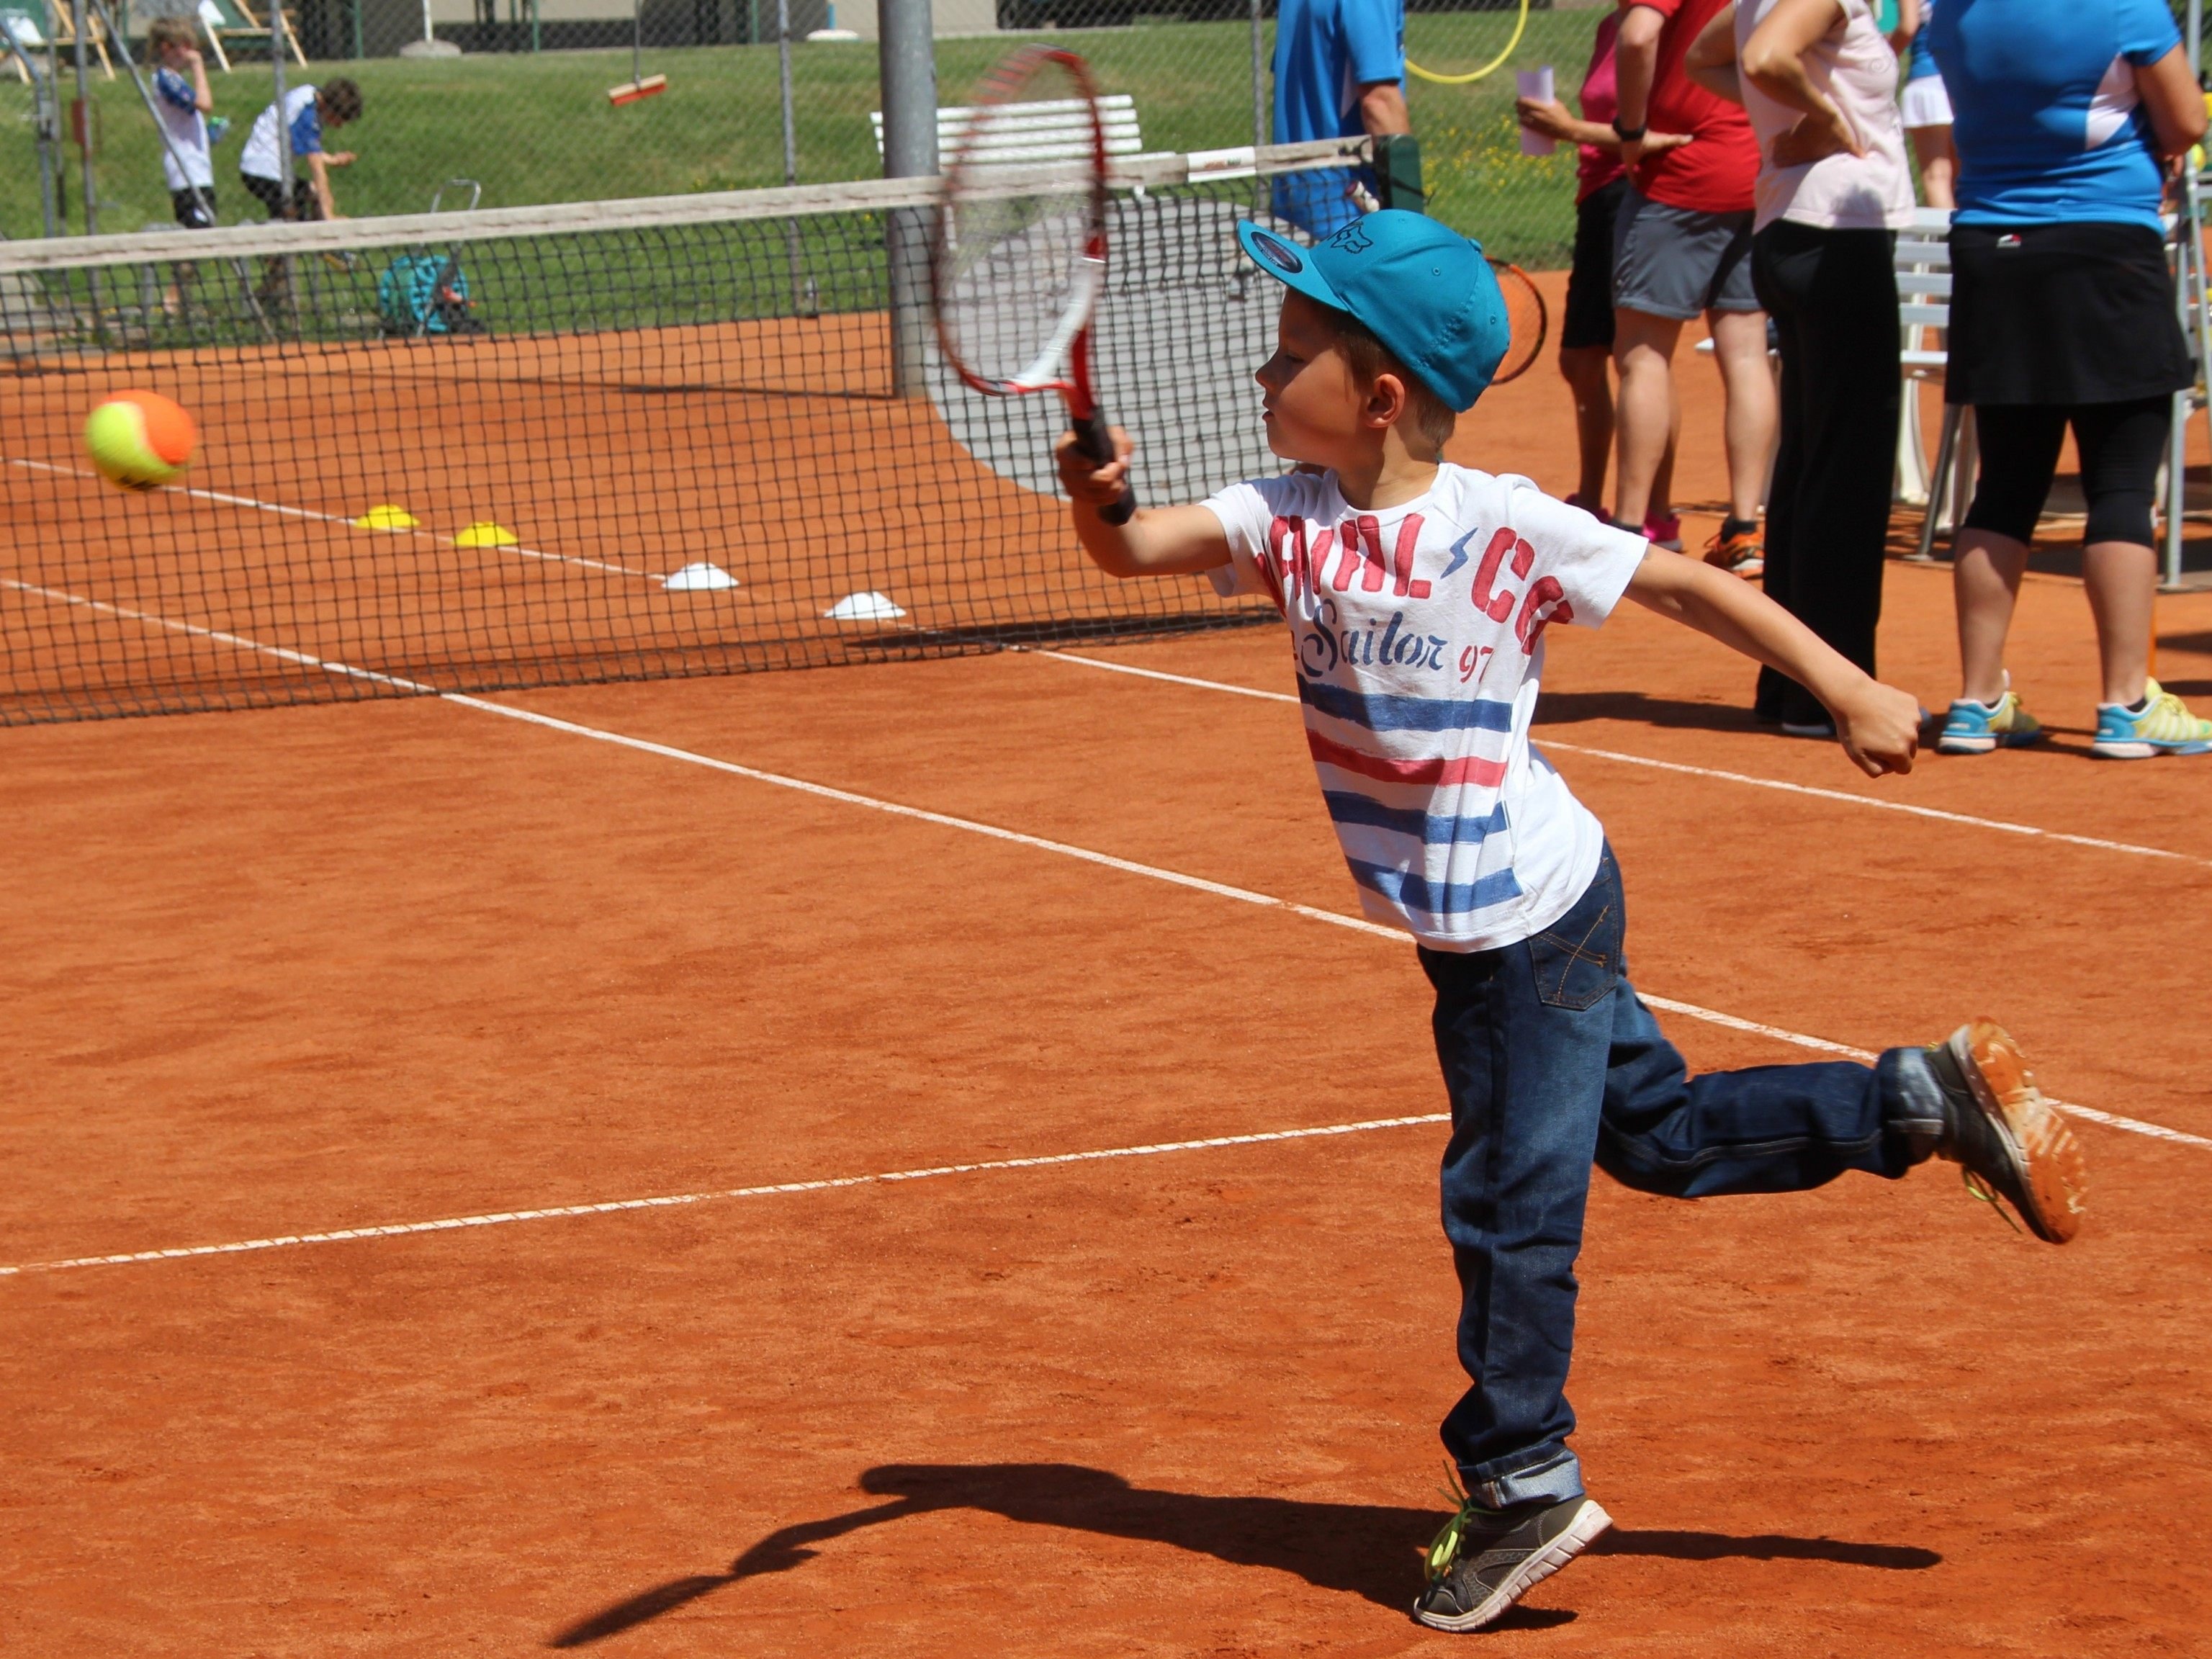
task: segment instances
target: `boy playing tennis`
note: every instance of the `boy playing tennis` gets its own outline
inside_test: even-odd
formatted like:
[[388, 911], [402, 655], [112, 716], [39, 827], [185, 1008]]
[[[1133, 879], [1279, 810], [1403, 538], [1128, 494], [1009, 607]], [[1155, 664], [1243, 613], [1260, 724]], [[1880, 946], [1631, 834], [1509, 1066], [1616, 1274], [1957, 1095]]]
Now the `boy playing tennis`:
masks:
[[1502, 301], [1479, 247], [1419, 215], [1371, 214], [1308, 249], [1243, 224], [1244, 252], [1285, 287], [1276, 354], [1257, 372], [1272, 449], [1299, 469], [1111, 526], [1097, 510], [1119, 496], [1133, 446], [1117, 432], [1117, 460], [1098, 468], [1063, 438], [1057, 453], [1079, 538], [1094, 561], [1115, 576], [1206, 572], [1225, 592], [1266, 592], [1289, 623], [1310, 749], [1365, 914], [1411, 932], [1437, 996], [1433, 1027], [1453, 1118], [1442, 1170], [1443, 1213], [1462, 1291], [1457, 1346], [1473, 1385], [1444, 1419], [1441, 1435], [1465, 1486], [1464, 1502], [1431, 1547], [1419, 1622], [1454, 1632], [1486, 1626], [1611, 1524], [1583, 1486], [1565, 1396], [1583, 1221], [1592, 1162], [1633, 1188], [1681, 1197], [1809, 1189], [1853, 1169], [1892, 1178], [1932, 1155], [1958, 1162], [1984, 1197], [2002, 1194], [2040, 1238], [2063, 1243], [2080, 1224], [2085, 1168], [2066, 1122], [2040, 1096], [2012, 1038], [1980, 1019], [1932, 1047], [1891, 1048], [1873, 1066], [1823, 1063], [1707, 1074], [1693, 1080], [1626, 977], [1622, 882], [1600, 825], [1528, 741], [1549, 625], [1599, 625], [1624, 595], [1798, 680], [1828, 708], [1846, 754], [1870, 776], [1910, 769], [1920, 719], [1914, 697], [1873, 680], [1752, 586], [1546, 497], [1528, 482], [1441, 462], [1455, 417], [1483, 392], [1507, 344]]

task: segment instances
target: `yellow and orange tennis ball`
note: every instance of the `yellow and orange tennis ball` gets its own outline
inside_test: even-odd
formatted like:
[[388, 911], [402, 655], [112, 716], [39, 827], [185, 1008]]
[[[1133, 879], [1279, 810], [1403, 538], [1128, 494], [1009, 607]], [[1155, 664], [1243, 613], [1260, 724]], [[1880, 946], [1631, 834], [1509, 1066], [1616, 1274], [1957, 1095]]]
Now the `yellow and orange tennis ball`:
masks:
[[198, 431], [191, 416], [175, 402], [155, 392], [134, 390], [119, 392], [101, 402], [88, 416], [84, 429], [85, 447], [96, 469], [109, 481], [124, 489], [148, 491], [175, 482], [187, 469], [197, 443]]

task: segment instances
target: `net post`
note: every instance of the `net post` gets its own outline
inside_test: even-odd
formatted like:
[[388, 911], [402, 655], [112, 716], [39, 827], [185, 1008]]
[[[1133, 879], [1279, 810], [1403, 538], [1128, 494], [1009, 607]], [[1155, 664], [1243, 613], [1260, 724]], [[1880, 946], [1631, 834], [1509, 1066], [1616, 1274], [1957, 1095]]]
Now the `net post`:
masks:
[[1377, 194], [1382, 206], [1425, 214], [1427, 202], [1419, 139], [1410, 133], [1377, 136], [1373, 141], [1374, 168], [1377, 181]]
[[[931, 177], [939, 173], [936, 73], [931, 0], [880, 0], [879, 64], [883, 100], [884, 175], [889, 178]], [[890, 291], [893, 392], [896, 397], [926, 395], [925, 343], [929, 325], [929, 210], [900, 208], [886, 214], [885, 231]]]

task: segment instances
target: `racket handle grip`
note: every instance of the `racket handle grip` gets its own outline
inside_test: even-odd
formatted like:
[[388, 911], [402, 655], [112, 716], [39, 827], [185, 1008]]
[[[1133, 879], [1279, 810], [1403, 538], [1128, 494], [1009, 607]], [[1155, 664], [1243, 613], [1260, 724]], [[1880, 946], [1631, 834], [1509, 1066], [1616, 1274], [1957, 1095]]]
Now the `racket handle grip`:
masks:
[[[1086, 416], [1071, 416], [1071, 426], [1076, 435], [1078, 447], [1083, 454], [1103, 465], [1115, 459], [1110, 434], [1102, 416], [1095, 410]], [[1098, 509], [1100, 516], [1107, 524], [1117, 526], [1127, 523], [1133, 514], [1136, 505], [1133, 489], [1126, 484], [1119, 500]]]

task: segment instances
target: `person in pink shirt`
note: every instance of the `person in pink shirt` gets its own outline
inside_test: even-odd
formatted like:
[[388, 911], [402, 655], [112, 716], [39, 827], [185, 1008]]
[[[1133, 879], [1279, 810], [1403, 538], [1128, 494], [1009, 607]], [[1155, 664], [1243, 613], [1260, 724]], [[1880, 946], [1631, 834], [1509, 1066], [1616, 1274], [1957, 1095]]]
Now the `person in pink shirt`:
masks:
[[[1617, 11], [1601, 17], [1578, 98], [1580, 119], [1558, 100], [1519, 99], [1516, 113], [1522, 126], [1542, 137], [1577, 145], [1577, 219], [1572, 259], [1560, 336], [1559, 367], [1574, 398], [1580, 459], [1579, 483], [1568, 503], [1602, 514], [1607, 472], [1613, 436], [1613, 404], [1609, 372], [1615, 335], [1613, 301], [1613, 226], [1628, 185], [1613, 123], [1617, 109], [1614, 52], [1621, 15]], [[1681, 550], [1680, 524], [1669, 501], [1676, 435], [1673, 431], [1653, 481], [1643, 528], [1647, 538], [1671, 550]], [[1644, 154], [1662, 153], [1690, 142], [1688, 135], [1651, 133], [1645, 137]]]

